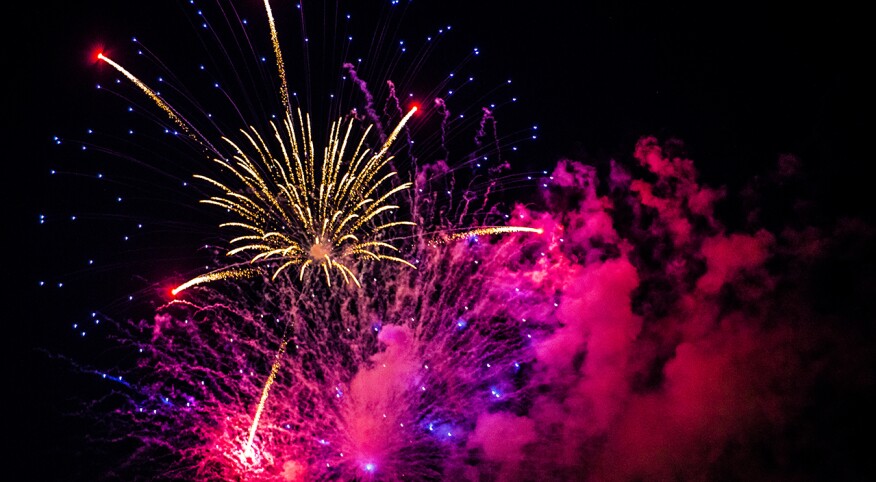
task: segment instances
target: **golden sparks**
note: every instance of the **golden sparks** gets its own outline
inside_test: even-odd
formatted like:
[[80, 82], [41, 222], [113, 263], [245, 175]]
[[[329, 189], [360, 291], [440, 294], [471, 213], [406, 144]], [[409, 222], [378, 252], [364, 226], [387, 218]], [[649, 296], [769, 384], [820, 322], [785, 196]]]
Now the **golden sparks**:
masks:
[[439, 246], [447, 243], [464, 239], [475, 236], [494, 235], [508, 233], [530, 233], [543, 234], [543, 228], [536, 228], [516, 226], [484, 226], [451, 233], [441, 233], [435, 238], [428, 243], [433, 246]]
[[232, 161], [213, 159], [235, 178], [240, 187], [236, 189], [206, 176], [195, 176], [223, 190], [223, 194], [201, 201], [223, 208], [239, 219], [219, 225], [243, 232], [230, 242], [234, 246], [227, 255], [251, 254], [250, 264], [274, 262], [272, 280], [288, 269], [296, 268], [301, 281], [309, 270], [320, 272], [331, 287], [333, 275], [361, 287], [354, 265], [357, 260], [390, 261], [414, 268], [411, 263], [393, 254], [398, 248], [380, 239], [384, 231], [395, 226], [414, 226], [414, 222], [389, 220], [383, 217], [400, 207], [390, 202], [394, 195], [411, 187], [411, 182], [392, 184], [398, 173], [387, 167], [392, 159], [388, 152], [397, 135], [417, 109], [410, 109], [377, 152], [364, 146], [371, 127], [365, 130], [353, 149], [349, 149], [355, 119], [348, 120], [344, 129], [342, 119], [332, 124], [329, 141], [318, 163], [314, 150], [309, 118], [298, 111], [298, 123], [288, 116], [281, 127], [271, 122], [275, 143], [272, 149], [255, 128], [241, 131], [255, 154], [248, 153], [228, 138], [223, 138], [236, 152]]

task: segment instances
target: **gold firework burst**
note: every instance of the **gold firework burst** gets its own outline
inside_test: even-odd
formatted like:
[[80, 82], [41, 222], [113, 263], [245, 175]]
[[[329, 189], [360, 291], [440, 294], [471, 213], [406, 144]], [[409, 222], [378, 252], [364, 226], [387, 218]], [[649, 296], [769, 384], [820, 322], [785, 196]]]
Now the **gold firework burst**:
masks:
[[[309, 118], [298, 111], [297, 122], [289, 115], [281, 126], [271, 123], [275, 145], [271, 148], [261, 134], [252, 127], [241, 131], [252, 149], [248, 153], [228, 138], [222, 138], [236, 151], [233, 160], [213, 159], [234, 177], [240, 189], [205, 176], [194, 176], [222, 189], [223, 195], [201, 201], [223, 208], [237, 216], [238, 220], [221, 224], [220, 227], [241, 230], [243, 234], [231, 240], [233, 247], [227, 255], [251, 254], [250, 263], [275, 262], [272, 279], [287, 269], [296, 268], [302, 280], [309, 269], [320, 271], [330, 287], [335, 273], [345, 282], [361, 285], [352, 265], [359, 259], [393, 262], [415, 267], [404, 259], [390, 254], [399, 251], [395, 246], [380, 240], [383, 231], [396, 226], [413, 226], [414, 222], [385, 220], [385, 214], [400, 208], [391, 202], [394, 195], [411, 187], [411, 182], [394, 183], [398, 172], [387, 168], [392, 158], [388, 152], [397, 135], [417, 109], [413, 107], [398, 124], [378, 151], [364, 147], [371, 126], [356, 141], [350, 142], [355, 119], [344, 122], [342, 118], [332, 124], [330, 136], [319, 163], [315, 154]], [[199, 283], [227, 277], [240, 277], [240, 269], [230, 268], [193, 279], [176, 290], [181, 290]]]
[[[339, 120], [332, 124], [328, 141], [318, 161], [313, 141], [310, 118], [299, 110], [294, 116], [291, 106], [282, 54], [269, 1], [265, 0], [285, 116], [281, 123], [270, 122], [271, 130], [265, 135], [251, 126], [241, 130], [246, 150], [227, 137], [222, 138], [235, 153], [229, 160], [189, 121], [146, 84], [103, 53], [97, 56], [132, 81], [187, 134], [215, 156], [213, 160], [231, 175], [233, 185], [205, 176], [194, 176], [220, 189], [222, 194], [202, 201], [222, 208], [237, 216], [236, 220], [224, 223], [219, 227], [237, 229], [241, 234], [232, 240], [228, 255], [250, 255], [248, 262], [234, 264], [191, 279], [175, 288], [173, 294], [197, 285], [218, 280], [247, 278], [258, 275], [264, 266], [272, 266], [272, 280], [287, 270], [295, 268], [300, 281], [309, 270], [321, 273], [330, 287], [335, 274], [345, 282], [361, 286], [353, 265], [360, 260], [397, 263], [415, 268], [411, 263], [396, 255], [399, 249], [383, 240], [383, 231], [396, 226], [414, 226], [413, 222], [388, 220], [388, 215], [400, 207], [391, 203], [394, 195], [411, 187], [411, 182], [398, 182], [396, 172], [390, 168], [389, 150], [399, 133], [418, 108], [411, 108], [377, 150], [364, 147], [371, 125], [357, 140], [351, 140], [355, 119]], [[477, 235], [491, 235], [515, 232], [541, 232], [540, 228], [483, 226], [455, 233], [443, 232], [429, 242], [435, 246]]]
[[239, 218], [219, 226], [241, 230], [243, 234], [231, 240], [232, 247], [227, 255], [252, 254], [248, 266], [237, 264], [193, 278], [172, 290], [176, 294], [192, 286], [217, 280], [247, 278], [260, 273], [251, 266], [275, 263], [272, 280], [289, 268], [298, 268], [298, 279], [303, 279], [309, 269], [321, 272], [331, 287], [333, 274], [339, 275], [343, 281], [361, 286], [352, 264], [359, 260], [388, 261], [414, 267], [410, 262], [389, 253], [399, 250], [381, 239], [382, 232], [395, 226], [416, 225], [409, 221], [387, 221], [386, 216], [400, 206], [390, 204], [392, 196], [411, 187], [411, 182], [397, 183], [397, 172], [388, 168], [392, 158], [389, 151], [398, 134], [418, 108], [412, 107], [376, 152], [364, 146], [372, 126], [368, 126], [348, 156], [354, 118], [345, 124], [342, 118], [332, 124], [329, 138], [319, 163], [314, 148], [310, 119], [299, 110], [293, 117], [288, 91], [283, 60], [269, 0], [264, 0], [281, 85], [280, 92], [286, 115], [280, 126], [272, 121], [270, 134], [276, 141], [271, 149], [261, 133], [251, 126], [240, 131], [251, 148], [248, 153], [227, 137], [222, 138], [235, 152], [231, 160], [219, 159], [222, 155], [194, 126], [142, 81], [101, 52], [98, 57], [127, 77], [192, 138], [217, 156], [213, 160], [229, 172], [237, 185], [236, 189], [220, 181], [204, 176], [195, 176], [221, 189], [224, 194], [201, 201], [224, 208]]

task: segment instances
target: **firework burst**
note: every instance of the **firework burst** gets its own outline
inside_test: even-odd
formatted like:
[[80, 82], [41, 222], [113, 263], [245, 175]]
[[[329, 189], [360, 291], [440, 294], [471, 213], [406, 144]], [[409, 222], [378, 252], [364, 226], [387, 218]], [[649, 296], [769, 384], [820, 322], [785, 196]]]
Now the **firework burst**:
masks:
[[[401, 206], [392, 203], [396, 195], [411, 188], [415, 183], [399, 181], [390, 150], [399, 134], [418, 109], [415, 105], [405, 114], [388, 135], [381, 131], [375, 148], [369, 147], [369, 134], [377, 121], [370, 115], [371, 124], [355, 136], [356, 115], [339, 119], [331, 125], [327, 143], [320, 153], [315, 147], [310, 117], [299, 109], [293, 114], [277, 32], [269, 2], [264, 1], [280, 83], [280, 94], [285, 112], [282, 122], [269, 122], [270, 128], [267, 135], [252, 126], [239, 131], [246, 143], [237, 143], [227, 136], [221, 137], [234, 153], [226, 157], [184, 117], [156, 92], [119, 64], [102, 53], [97, 57], [116, 69], [136, 85], [188, 135], [204, 148], [231, 182], [199, 174], [195, 177], [220, 190], [221, 194], [201, 201], [218, 207], [237, 218], [219, 225], [241, 233], [231, 241], [227, 256], [247, 256], [246, 261], [232, 264], [191, 279], [172, 290], [175, 295], [191, 287], [218, 280], [242, 279], [269, 274], [271, 282], [294, 267], [299, 282], [303, 282], [308, 271], [321, 274], [330, 289], [335, 275], [345, 283], [361, 286], [357, 262], [388, 263], [414, 269], [415, 265], [396, 254], [400, 249], [389, 242], [403, 236], [390, 237], [395, 228], [417, 226], [413, 221], [391, 217]], [[265, 465], [264, 441], [271, 431], [257, 439], [257, 432], [267, 404], [269, 394], [281, 373], [288, 344], [295, 338], [310, 337], [288, 321], [277, 343], [278, 348], [245, 437], [240, 434], [220, 452], [225, 456], [236, 453], [244, 473]], [[514, 232], [543, 232], [540, 228], [513, 226], [480, 226], [473, 228], [429, 233], [420, 229], [413, 237], [424, 238], [431, 249], [460, 239]], [[339, 422], [350, 426], [348, 435], [359, 452], [376, 454], [368, 408], [355, 405], [324, 408], [354, 411]], [[306, 288], [295, 296], [289, 308], [296, 309]], [[406, 396], [407, 387], [401, 385], [391, 397]], [[373, 462], [365, 462], [365, 472], [373, 471]], [[395, 277], [400, 275], [391, 268], [381, 269]], [[381, 396], [367, 403], [384, 404]], [[415, 414], [405, 414], [410, 424]], [[304, 380], [307, 375], [295, 377], [299, 383]], [[399, 333], [408, 333], [409, 328], [399, 328]], [[336, 351], [347, 352], [345, 348], [338, 346]], [[282, 299], [286, 292], [279, 286]], [[418, 403], [419, 394], [411, 402]]]
[[[415, 269], [414, 264], [396, 255], [400, 249], [386, 240], [389, 228], [416, 225], [412, 221], [391, 219], [390, 215], [401, 207], [392, 203], [394, 195], [413, 187], [413, 182], [398, 182], [398, 174], [392, 167], [390, 149], [400, 133], [418, 108], [413, 106], [389, 134], [379, 132], [379, 147], [372, 149], [366, 145], [374, 124], [369, 125], [357, 139], [351, 138], [356, 116], [338, 119], [331, 125], [329, 138], [321, 154], [315, 149], [310, 116], [299, 109], [293, 115], [282, 52], [270, 3], [266, 0], [265, 6], [280, 84], [280, 94], [286, 115], [281, 123], [270, 122], [270, 131], [266, 134], [251, 126], [240, 131], [248, 147], [244, 149], [228, 137], [221, 138], [234, 152], [229, 160], [182, 115], [140, 79], [103, 53], [97, 54], [97, 58], [109, 64], [136, 85], [188, 135], [213, 155], [213, 159], [236, 185], [203, 175], [194, 176], [221, 190], [222, 194], [201, 201], [221, 208], [236, 216], [236, 220], [223, 223], [219, 227], [237, 229], [241, 234], [231, 240], [227, 256], [250, 255], [247, 262], [233, 264], [190, 279], [172, 290], [175, 295], [193, 286], [215, 281], [253, 277], [265, 266], [272, 270], [272, 281], [288, 269], [296, 268], [298, 280], [303, 280], [308, 270], [321, 273], [328, 286], [332, 286], [332, 274], [339, 276], [344, 283], [362, 286], [354, 264], [361, 260], [398, 263]], [[473, 236], [518, 232], [541, 232], [533, 227], [479, 226], [469, 230], [429, 234], [433, 246]]]
[[[199, 479], [241, 477], [299, 479], [300, 472], [317, 479], [373, 474], [378, 466], [383, 473], [434, 479], [442, 474], [442, 453], [461, 461], [464, 436], [472, 430], [474, 415], [491, 406], [516, 403], [518, 389], [511, 385], [522, 363], [529, 358], [518, 322], [498, 323], [489, 314], [500, 302], [502, 287], [470, 265], [478, 237], [511, 233], [543, 233], [542, 227], [480, 225], [468, 207], [475, 196], [467, 191], [462, 210], [451, 217], [446, 203], [436, 201], [438, 176], [453, 177], [443, 161], [414, 166], [406, 182], [394, 167], [393, 145], [403, 130], [412, 146], [408, 124], [418, 107], [403, 111], [393, 89], [390, 100], [399, 118], [390, 132], [384, 132], [363, 81], [350, 72], [369, 100], [368, 115], [349, 114], [332, 123], [323, 148], [314, 137], [310, 116], [291, 105], [284, 64], [270, 3], [264, 2], [270, 28], [284, 114], [261, 130], [251, 125], [213, 142], [162, 95], [102, 52], [97, 56], [132, 82], [207, 155], [220, 174], [194, 176], [220, 193], [200, 202], [223, 209], [230, 217], [219, 226], [234, 232], [221, 267], [176, 286], [172, 294], [216, 281], [258, 279], [253, 283], [228, 283], [231, 295], [208, 285], [160, 308], [152, 340], [141, 345], [139, 329], [121, 322], [119, 339], [159, 362], [152, 376], [141, 372], [128, 413], [136, 418], [149, 411], [153, 394], [170, 390], [190, 393], [184, 409], [167, 411], [172, 397], [158, 397], [164, 406], [151, 409], [159, 424], [181, 435], [168, 439]], [[513, 242], [508, 249], [484, 248], [495, 257], [482, 265], [494, 268], [520, 254]], [[177, 326], [206, 328], [220, 336], [214, 340], [188, 331], [189, 343], [172, 342]], [[383, 282], [372, 290], [352, 290], [348, 297], [332, 295], [339, 284], [361, 286], [364, 279]], [[131, 433], [145, 442], [153, 425], [135, 423]], [[467, 375], [487, 369], [497, 385], [485, 388], [478, 377]], [[446, 401], [440, 391], [453, 385], [461, 395]], [[193, 377], [180, 370], [182, 357], [200, 374]], [[440, 354], [459, 350], [469, 353], [451, 362]], [[277, 324], [251, 323], [273, 311]], [[322, 434], [318, 445], [311, 444], [314, 435]], [[519, 340], [500, 344], [492, 338]], [[457, 303], [465, 301], [463, 319]], [[444, 107], [442, 145], [447, 119]], [[375, 362], [390, 371], [373, 370]], [[271, 288], [256, 288], [263, 279]], [[386, 384], [375, 379], [390, 376]]]
[[[350, 141], [355, 119], [351, 118], [343, 129], [343, 118], [331, 124], [329, 140], [322, 153], [322, 162], [318, 162], [312, 134], [310, 117], [299, 110], [293, 118], [282, 54], [270, 3], [266, 0], [265, 5], [281, 85], [280, 92], [286, 115], [281, 126], [271, 122], [272, 136], [278, 143], [273, 148], [269, 146], [265, 136], [252, 126], [240, 131], [252, 149], [249, 154], [227, 137], [221, 138], [234, 150], [233, 161], [219, 157], [213, 159], [241, 186], [236, 189], [221, 181], [202, 175], [194, 176], [222, 190], [224, 194], [201, 201], [224, 209], [238, 217], [237, 221], [223, 223], [221, 227], [242, 230], [243, 234], [231, 240], [233, 247], [227, 254], [252, 253], [249, 264], [280, 264], [273, 271], [272, 280], [291, 267], [298, 267], [298, 277], [301, 281], [309, 268], [323, 273], [326, 283], [331, 286], [333, 273], [340, 275], [344, 282], [361, 286], [352, 264], [357, 260], [389, 261], [415, 268], [412, 263], [386, 252], [397, 252], [398, 248], [382, 240], [382, 236], [389, 228], [415, 225], [410, 221], [382, 221], [386, 215], [400, 207], [390, 203], [392, 196], [411, 187], [410, 181], [394, 185], [398, 172], [388, 168], [392, 159], [389, 150], [399, 133], [418, 108], [412, 107], [374, 152], [365, 145], [372, 126], [367, 127], [358, 141]], [[220, 153], [187, 120], [142, 81], [103, 53], [98, 53], [97, 58], [109, 64], [133, 82], [186, 133], [213, 153]], [[192, 286], [221, 279], [237, 279], [254, 275], [259, 271], [234, 265], [192, 279], [175, 288], [174, 295]], [[354, 143], [355, 147], [350, 154], [347, 146]]]
[[[465, 16], [469, 25], [495, 24], [496, 10], [480, 23], [466, 2], [351, 2], [382, 21], [362, 32], [341, 3], [276, 3], [280, 32], [298, 30], [288, 14], [300, 15], [301, 56], [289, 55], [289, 70], [305, 81], [288, 88], [270, 3], [247, 5], [233, 0], [185, 2], [208, 58], [183, 71], [196, 52], [180, 48], [184, 63], [166, 64], [135, 38], [135, 50], [156, 68], [129, 65], [146, 83], [101, 53], [115, 86], [101, 89], [125, 102], [118, 123], [101, 107], [94, 137], [63, 143], [87, 154], [51, 164], [63, 180], [88, 183], [71, 194], [55, 182], [33, 193], [58, 205], [39, 217], [44, 245], [32, 261], [46, 263], [37, 304], [12, 299], [25, 315], [9, 318], [39, 334], [52, 364], [17, 355], [13, 375], [32, 364], [26, 384], [10, 383], [31, 411], [7, 410], [23, 428], [10, 429], [20, 473], [33, 480], [298, 481], [565, 481], [874, 479], [869, 450], [846, 442], [866, 427], [874, 398], [873, 289], [875, 229], [869, 221], [831, 217], [808, 187], [807, 161], [786, 156], [739, 192], [735, 188], [704, 185], [680, 142], [642, 138], [629, 156], [595, 157], [596, 166], [565, 159], [550, 170], [514, 176], [503, 156], [521, 145], [496, 132], [517, 123], [504, 115], [505, 93], [472, 99], [481, 86], [464, 67], [427, 75], [439, 84], [424, 91], [420, 55], [446, 27], [415, 26], [416, 35], [382, 25], [408, 6], [431, 3], [436, 11]], [[538, 111], [564, 124], [581, 111], [566, 99], [549, 115], [549, 95], [539, 88]], [[610, 57], [640, 68], [650, 59], [623, 48]], [[83, 25], [63, 15], [36, 17], [42, 25]], [[634, 17], [671, 34], [672, 25], [635, 10]], [[573, 45], [552, 46], [566, 72]], [[38, 92], [51, 104], [71, 98], [60, 89]], [[83, 307], [124, 291], [120, 304]], [[516, 24], [506, 5], [499, 4], [505, 30]], [[185, 295], [168, 299], [168, 288], [203, 273], [178, 289]], [[156, 8], [154, 25], [166, 32], [169, 20]], [[581, 89], [566, 73], [548, 81]], [[91, 281], [76, 282], [85, 260]], [[537, 26], [529, 8], [521, 25]], [[501, 42], [516, 63], [514, 42]], [[55, 423], [53, 411], [74, 416]], [[87, 223], [102, 215], [101, 230]]]
[[[400, 257], [385, 254], [383, 250], [398, 251], [396, 247], [380, 239], [388, 228], [415, 225], [409, 221], [376, 222], [380, 215], [400, 208], [390, 202], [392, 196], [411, 187], [410, 181], [387, 188], [397, 175], [395, 171], [384, 172], [393, 157], [386, 154], [397, 135], [417, 109], [412, 108], [376, 153], [364, 147], [370, 127], [360, 139], [351, 155], [346, 154], [355, 120], [351, 118], [342, 134], [341, 120], [332, 125], [330, 141], [324, 151], [321, 166], [316, 162], [309, 120], [297, 112], [301, 139], [290, 116], [284, 123], [285, 142], [280, 129], [271, 122], [282, 156], [276, 156], [255, 128], [241, 131], [258, 155], [255, 159], [230, 140], [224, 139], [236, 150], [235, 163], [219, 159], [214, 160], [245, 186], [245, 194], [207, 176], [195, 176], [223, 190], [224, 194], [203, 201], [238, 215], [242, 221], [224, 223], [220, 226], [239, 229], [247, 233], [231, 240], [231, 244], [240, 245], [227, 252], [228, 256], [254, 252], [250, 263], [279, 261], [279, 266], [273, 271], [272, 280], [290, 267], [298, 267], [298, 279], [303, 279], [309, 267], [322, 272], [329, 287], [334, 271], [346, 282], [361, 285], [351, 263], [359, 259], [393, 262], [415, 267]], [[237, 266], [192, 279], [176, 288], [174, 294], [194, 285], [239, 274]]]

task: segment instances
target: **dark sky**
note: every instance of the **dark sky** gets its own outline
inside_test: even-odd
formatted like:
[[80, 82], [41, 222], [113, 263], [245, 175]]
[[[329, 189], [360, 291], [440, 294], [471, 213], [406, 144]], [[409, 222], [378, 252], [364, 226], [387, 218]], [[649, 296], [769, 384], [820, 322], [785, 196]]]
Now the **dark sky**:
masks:
[[[865, 42], [869, 32], [863, 13], [835, 4], [751, 2], [599, 2], [418, 1], [410, 20], [431, 26], [451, 22], [461, 44], [477, 45], [484, 54], [476, 68], [497, 79], [512, 77], [521, 102], [511, 120], [539, 124], [540, 141], [522, 161], [527, 169], [549, 168], [564, 156], [601, 163], [610, 158], [629, 158], [639, 136], [677, 137], [685, 142], [707, 184], [737, 186], [772, 167], [781, 153], [797, 154], [830, 215], [854, 214], [873, 217], [867, 202], [870, 179], [860, 173], [869, 163], [867, 118], [873, 82], [867, 71], [873, 57]], [[70, 306], [80, 310], [87, 302], [62, 302], [33, 287], [51, 273], [57, 256], [77, 240], [55, 238], [46, 240], [36, 221], [46, 206], [65, 206], [67, 192], [55, 191], [47, 173], [63, 161], [50, 138], [83, 129], [83, 119], [98, 120], [106, 107], [92, 104], [94, 85], [102, 74], [86, 60], [94, 44], [128, 45], [130, 37], [145, 31], [161, 48], [173, 48], [176, 37], [192, 39], [192, 27], [182, 1], [153, 2], [16, 2], [7, 20], [25, 26], [6, 43], [6, 77], [12, 81], [6, 92], [8, 190], [15, 223], [5, 231], [14, 244], [11, 300], [14, 334], [6, 336], [16, 369], [11, 387], [23, 410], [40, 419], [25, 433], [26, 461], [40, 461], [41, 451], [59, 441], [55, 418], [44, 414], [63, 393], [65, 382], [33, 348], [43, 346]], [[160, 51], [162, 57], [175, 60], [176, 51]], [[24, 418], [7, 411], [16, 425]]]
[[[514, 93], [521, 98], [514, 122], [538, 124], [542, 130], [538, 155], [524, 162], [550, 167], [559, 156], [607, 158], [629, 156], [636, 139], [645, 134], [682, 138], [706, 179], [716, 184], [739, 183], [759, 173], [782, 153], [793, 153], [824, 182], [830, 198], [846, 210], [860, 210], [855, 193], [865, 186], [861, 176], [848, 175], [863, 165], [866, 106], [871, 98], [863, 16], [848, 8], [825, 8], [790, 2], [733, 2], [716, 6], [693, 2], [566, 2], [536, 7], [524, 2], [479, 1], [419, 2], [414, 2], [404, 24], [415, 34], [446, 22], [458, 28], [449, 49], [478, 46], [484, 54], [473, 68], [485, 81], [514, 78]], [[26, 136], [28, 148], [21, 149], [28, 175], [44, 171], [46, 138], [83, 125], [81, 118], [92, 119], [102, 110], [85, 103], [102, 72], [87, 62], [87, 54], [99, 42], [109, 48], [128, 48], [130, 37], [142, 33], [156, 53], [172, 65], [175, 57], [192, 51], [193, 27], [186, 2], [167, 1], [144, 9], [120, 2], [42, 2], [15, 16], [28, 26], [18, 39], [12, 39], [11, 56], [22, 59], [11, 75], [18, 80], [16, 93], [11, 99], [19, 120], [12, 125], [17, 137]], [[452, 53], [437, 51], [438, 60]]]

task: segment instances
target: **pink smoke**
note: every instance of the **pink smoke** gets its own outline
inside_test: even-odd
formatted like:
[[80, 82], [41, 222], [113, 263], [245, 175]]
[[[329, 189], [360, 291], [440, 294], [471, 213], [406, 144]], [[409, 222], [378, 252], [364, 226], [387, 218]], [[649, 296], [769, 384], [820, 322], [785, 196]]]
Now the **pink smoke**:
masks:
[[[138, 392], [120, 413], [130, 415], [130, 429], [144, 446], [185, 447], [184, 463], [195, 467], [195, 476], [256, 480], [373, 479], [532, 481], [599, 481], [820, 480], [832, 460], [855, 462], [869, 453], [853, 453], [838, 443], [843, 409], [854, 399], [861, 405], [843, 423], [856, 423], [872, 401], [874, 348], [867, 336], [870, 318], [862, 300], [876, 285], [868, 274], [853, 276], [858, 259], [871, 248], [876, 231], [861, 220], [843, 219], [823, 225], [764, 226], [747, 214], [744, 228], [731, 229], [716, 213], [732, 198], [727, 189], [704, 186], [690, 160], [648, 136], [638, 142], [630, 168], [613, 161], [609, 173], [573, 160], [561, 160], [545, 180], [537, 201], [513, 205], [506, 224], [538, 228], [543, 232], [485, 236], [439, 246], [422, 244], [417, 271], [375, 267], [372, 280], [380, 289], [351, 290], [331, 303], [316, 295], [303, 307], [291, 302], [297, 292], [230, 284], [230, 295], [205, 289], [197, 303], [172, 303], [150, 321], [121, 326], [124, 338], [150, 356], [138, 360]], [[277, 345], [283, 319], [295, 320], [296, 336], [272, 391], [253, 462], [239, 450]], [[430, 209], [443, 210], [441, 196], [454, 189], [453, 166], [441, 159], [417, 169], [418, 225], [431, 227]], [[774, 181], [783, 182], [800, 167], [784, 158]], [[858, 468], [847, 462], [835, 471], [838, 479], [858, 479]], [[835, 277], [834, 263], [854, 268]]]
[[368, 121], [370, 121], [374, 126], [380, 137], [380, 142], [382, 143], [386, 141], [386, 134], [384, 131], [380, 116], [377, 113], [374, 107], [374, 99], [372, 94], [368, 88], [367, 82], [359, 77], [354, 65], [350, 63], [344, 63], [343, 66], [348, 72], [351, 77], [365, 97], [365, 109]]
[[[573, 161], [561, 161], [552, 174], [553, 184], [545, 212], [534, 212], [519, 206], [515, 214], [545, 228], [544, 257], [524, 274], [543, 293], [559, 293], [554, 311], [545, 305], [539, 313], [554, 319], [551, 333], [534, 344], [536, 355], [532, 385], [542, 387], [524, 416], [482, 416], [470, 444], [482, 446], [484, 459], [500, 464], [500, 480], [592, 480], [596, 481], [754, 479], [796, 479], [793, 452], [798, 442], [785, 435], [802, 421], [815, 385], [825, 381], [831, 362], [865, 378], [842, 382], [861, 392], [872, 389], [871, 369], [864, 360], [872, 359], [872, 349], [849, 341], [847, 333], [824, 324], [829, 321], [787, 286], [800, 286], [801, 265], [812, 266], [826, 255], [829, 233], [815, 228], [774, 233], [762, 228], [746, 232], [729, 232], [714, 215], [714, 207], [725, 195], [725, 190], [700, 186], [691, 160], [665, 156], [656, 138], [643, 138], [634, 155], [654, 177], [651, 181], [635, 178], [615, 165], [610, 178], [613, 194], [598, 195], [596, 170]], [[622, 205], [631, 206], [636, 218], [626, 226], [617, 224], [614, 212]], [[663, 300], [642, 303], [657, 297], [642, 278], [669, 285]], [[863, 359], [848, 357], [835, 348], [847, 342], [866, 355]], [[797, 267], [793, 272], [777, 271], [771, 264], [789, 260]], [[788, 171], [788, 162], [782, 162], [779, 170]]]

